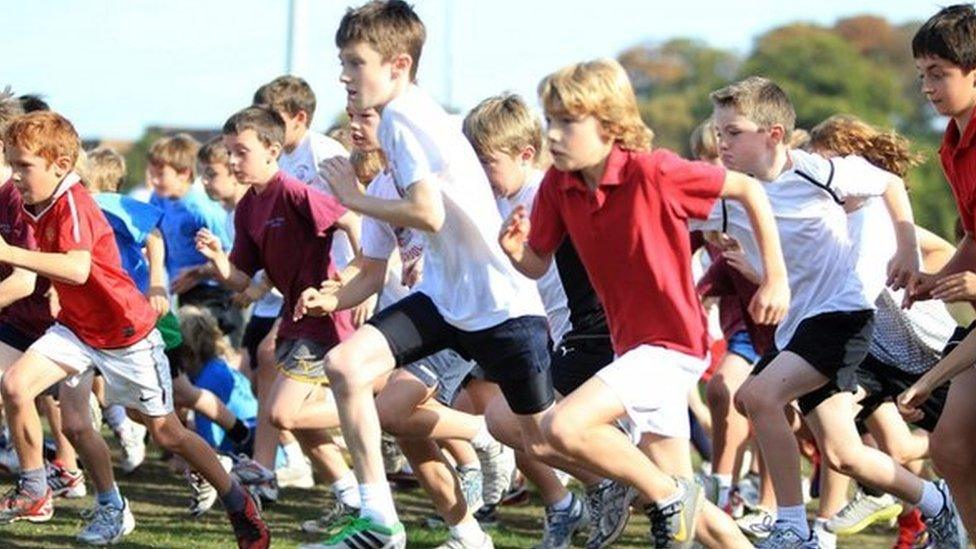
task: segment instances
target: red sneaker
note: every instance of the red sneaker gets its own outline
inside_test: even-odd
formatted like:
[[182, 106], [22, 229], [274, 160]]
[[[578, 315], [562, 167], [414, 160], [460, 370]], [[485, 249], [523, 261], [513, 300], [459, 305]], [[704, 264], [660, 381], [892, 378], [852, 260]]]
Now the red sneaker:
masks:
[[924, 548], [929, 546], [928, 535], [925, 524], [918, 509], [915, 508], [910, 511], [898, 517], [899, 533], [898, 537], [893, 549], [917, 549]]
[[47, 463], [47, 477], [48, 485], [51, 490], [54, 498], [63, 497], [71, 499], [85, 497], [87, 493], [84, 474], [79, 470], [71, 471], [65, 468], [59, 460], [54, 460]]
[[248, 491], [244, 490], [245, 498], [245, 508], [237, 513], [228, 513], [238, 544], [239, 549], [267, 549], [270, 545], [270, 531], [262, 519], [254, 499]]
[[33, 498], [21, 492], [19, 482], [18, 485], [8, 491], [0, 502], [0, 524], [6, 524], [21, 520], [37, 523], [49, 521], [53, 516], [53, 498], [51, 488], [47, 489], [45, 495], [39, 498]]

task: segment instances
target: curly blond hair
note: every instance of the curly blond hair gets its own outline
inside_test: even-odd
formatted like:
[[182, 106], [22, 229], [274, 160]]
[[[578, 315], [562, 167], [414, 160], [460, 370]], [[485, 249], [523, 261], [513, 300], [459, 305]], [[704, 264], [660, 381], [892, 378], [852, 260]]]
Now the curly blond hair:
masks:
[[856, 155], [864, 158], [876, 166], [903, 178], [911, 168], [921, 163], [924, 156], [912, 151], [908, 140], [896, 132], [880, 130], [851, 115], [835, 115], [822, 122], [810, 131], [810, 148], [821, 151], [827, 150], [839, 155]]
[[554, 117], [569, 115], [576, 118], [591, 115], [598, 119], [603, 129], [624, 149], [637, 151], [650, 150], [654, 134], [641, 118], [633, 88], [625, 70], [617, 61], [610, 59], [599, 59], [567, 66], [545, 77], [537, 88], [547, 116]]

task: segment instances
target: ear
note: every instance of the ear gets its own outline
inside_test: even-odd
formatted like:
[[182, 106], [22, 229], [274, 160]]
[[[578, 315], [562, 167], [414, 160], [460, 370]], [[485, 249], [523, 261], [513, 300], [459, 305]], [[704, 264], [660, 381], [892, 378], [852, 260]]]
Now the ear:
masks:
[[277, 160], [282, 150], [282, 144], [274, 142], [268, 147], [268, 151], [272, 158], [272, 159]]
[[522, 162], [527, 163], [534, 163], [536, 159], [537, 153], [536, 149], [531, 145], [527, 145], [519, 153], [518, 157]]
[[66, 156], [61, 156], [55, 159], [54, 163], [56, 174], [60, 177], [64, 175], [70, 171], [74, 166], [70, 158]]
[[303, 126], [308, 127], [309, 125], [309, 116], [307, 112], [303, 110], [299, 110], [294, 117], [295, 122]]
[[405, 53], [399, 53], [391, 61], [395, 78], [401, 75], [407, 75], [408, 78], [414, 62], [411, 56]]
[[770, 127], [768, 131], [769, 139], [773, 141], [773, 145], [774, 144], [786, 143], [785, 137], [786, 133], [785, 128], [779, 124], [775, 124]]

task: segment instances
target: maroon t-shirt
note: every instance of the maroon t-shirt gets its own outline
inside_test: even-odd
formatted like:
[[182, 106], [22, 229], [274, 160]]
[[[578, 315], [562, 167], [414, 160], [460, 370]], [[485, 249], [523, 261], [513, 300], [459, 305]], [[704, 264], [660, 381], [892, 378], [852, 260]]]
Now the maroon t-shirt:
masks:
[[[39, 338], [54, 321], [50, 311], [50, 306], [45, 294], [51, 285], [47, 279], [39, 276], [33, 294], [15, 302], [0, 311], [0, 323], [13, 327], [27, 337], [34, 339]], [[33, 232], [22, 212], [22, 197], [9, 179], [0, 188], [0, 235], [8, 244], [31, 250], [37, 250]], [[13, 268], [7, 264], [0, 262], [0, 280], [5, 279], [12, 274]]]
[[230, 260], [238, 269], [251, 276], [263, 268], [268, 278], [284, 297], [278, 337], [284, 339], [308, 338], [332, 346], [349, 334], [351, 325], [347, 310], [323, 317], [305, 317], [297, 322], [292, 320], [292, 312], [301, 292], [310, 287], [317, 287], [335, 271], [330, 256], [335, 221], [346, 211], [335, 198], [315, 190], [280, 170], [260, 194], [250, 188], [235, 209], [235, 238]]

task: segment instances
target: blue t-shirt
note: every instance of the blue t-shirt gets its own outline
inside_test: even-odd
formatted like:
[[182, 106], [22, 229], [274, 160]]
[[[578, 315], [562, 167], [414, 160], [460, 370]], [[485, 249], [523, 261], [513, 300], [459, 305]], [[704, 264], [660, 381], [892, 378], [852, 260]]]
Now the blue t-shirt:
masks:
[[219, 239], [225, 251], [229, 251], [232, 243], [226, 231], [227, 212], [217, 203], [209, 199], [203, 190], [193, 185], [185, 195], [179, 198], [163, 198], [153, 193], [149, 203], [162, 210], [163, 216], [160, 226], [166, 246], [166, 266], [169, 279], [173, 280], [185, 269], [207, 263], [207, 259], [196, 250], [195, 237], [200, 228], [207, 228]]
[[[205, 363], [196, 376], [190, 376], [191, 382], [199, 388], [208, 390], [216, 395], [232, 413], [251, 428], [255, 428], [257, 418], [258, 404], [251, 387], [250, 381], [240, 372], [228, 366], [226, 362], [219, 358], [214, 358]], [[234, 447], [223, 428], [201, 414], [197, 414], [194, 420], [196, 432], [212, 447], [223, 452], [235, 452]]]
[[160, 223], [163, 213], [157, 207], [117, 193], [99, 193], [94, 195], [94, 199], [104, 214], [114, 232], [123, 267], [144, 295], [149, 289], [149, 265], [143, 250], [149, 235]]

